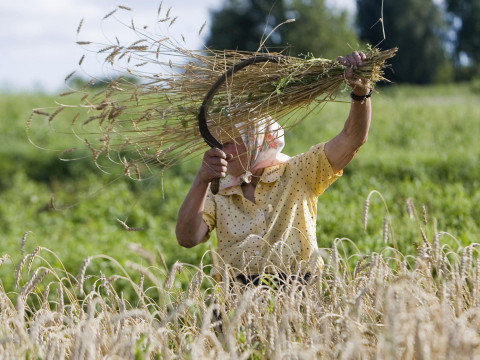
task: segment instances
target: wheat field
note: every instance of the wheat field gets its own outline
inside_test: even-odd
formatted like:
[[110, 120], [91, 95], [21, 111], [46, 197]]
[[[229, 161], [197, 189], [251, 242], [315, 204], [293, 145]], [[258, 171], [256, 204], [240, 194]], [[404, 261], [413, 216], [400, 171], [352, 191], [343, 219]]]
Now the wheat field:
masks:
[[[210, 276], [210, 257], [207, 243], [187, 252], [178, 248], [173, 234], [178, 206], [191, 181], [195, 162], [176, 169], [164, 183], [157, 178], [149, 185], [128, 186], [124, 183], [109, 183], [108, 191], [90, 190], [92, 183], [104, 190], [97, 171], [85, 162], [62, 164], [57, 155], [65, 148], [49, 125], [49, 119], [61, 120], [67, 110], [42, 118], [38, 139], [50, 141], [57, 152], [39, 151], [27, 142], [24, 123], [32, 109], [54, 103], [53, 97], [42, 94], [2, 94], [0, 105], [4, 119], [0, 124], [0, 174], [0, 223], [3, 235], [0, 256], [0, 359], [415, 359], [469, 359], [479, 357], [480, 331], [480, 262], [477, 248], [478, 220], [478, 170], [470, 165], [478, 160], [477, 91], [468, 85], [419, 88], [407, 86], [380, 90], [375, 96], [374, 121], [369, 142], [347, 170], [345, 178], [322, 196], [318, 234], [320, 253], [326, 266], [306, 282], [284, 281], [274, 273], [265, 277], [259, 286], [241, 285], [226, 271], [219, 283]], [[289, 134], [288, 150], [292, 155], [306, 150], [305, 145], [329, 139], [341, 129], [348, 107], [335, 106], [313, 114]], [[365, 202], [362, 228], [352, 214], [362, 207], [357, 200], [373, 188], [383, 190], [395, 216], [378, 216], [375, 200]], [[430, 207], [444, 231], [438, 229], [434, 219], [428, 218], [425, 206], [418, 210], [410, 199], [404, 212], [404, 197], [415, 196]], [[17, 253], [17, 234], [26, 231]], [[146, 231], [126, 232], [127, 218], [130, 229], [142, 228]], [[143, 243], [148, 249], [136, 245], [124, 246], [129, 242]], [[88, 254], [76, 272], [71, 271]], [[151, 250], [157, 244], [162, 251]], [[90, 255], [108, 251], [108, 255]]]
[[[201, 262], [198, 266], [175, 262], [169, 269], [161, 253], [153, 253], [137, 245], [131, 245], [130, 251], [140, 254], [145, 261], [141, 263], [129, 262], [122, 265], [105, 254], [86, 258], [77, 274], [69, 274], [53, 252], [40, 246], [30, 253], [23, 255], [26, 237], [22, 243], [22, 258], [17, 264], [9, 254], [0, 258], [3, 273], [15, 278], [16, 290], [8, 291], [0, 286], [0, 358], [5, 359], [31, 358], [44, 359], [271, 359], [471, 359], [480, 355], [480, 263], [476, 242], [464, 247], [453, 248], [447, 244], [454, 236], [436, 229], [436, 222], [428, 220], [425, 208], [418, 212], [410, 199], [407, 205], [419, 238], [415, 254], [403, 254], [391, 245], [369, 255], [346, 255], [344, 248], [351, 239], [336, 239], [331, 249], [320, 249], [319, 254], [325, 261], [325, 267], [305, 281], [293, 276], [285, 281], [277, 275], [266, 275], [258, 285], [244, 285], [235, 280], [226, 268], [222, 281], [217, 282], [208, 275], [210, 269]], [[89, 269], [93, 263], [111, 263], [118, 269], [111, 274], [91, 273]], [[389, 239], [394, 235], [386, 220], [383, 237]], [[364, 221], [368, 221], [368, 202], [365, 203]]]

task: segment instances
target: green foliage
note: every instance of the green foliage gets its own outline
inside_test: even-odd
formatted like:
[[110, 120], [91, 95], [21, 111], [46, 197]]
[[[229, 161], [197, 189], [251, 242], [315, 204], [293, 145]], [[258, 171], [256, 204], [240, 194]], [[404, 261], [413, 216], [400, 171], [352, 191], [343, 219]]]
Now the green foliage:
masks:
[[[259, 0], [225, 0], [222, 8], [217, 11], [212, 12], [212, 22], [209, 37], [207, 40], [207, 46], [218, 50], [229, 49], [234, 49], [250, 51], [256, 51], [259, 47], [261, 40], [265, 36], [277, 25], [286, 20], [284, 1], [277, 1], [273, 7], [272, 3]], [[277, 32], [276, 36], [271, 37], [266, 45], [270, 47], [276, 47], [282, 44]]]
[[275, 27], [288, 19], [295, 18], [295, 22], [280, 26], [271, 36], [265, 44], [270, 50], [281, 50], [288, 46], [287, 53], [296, 56], [302, 54], [312, 54], [318, 57], [333, 58], [346, 52], [347, 45], [358, 46], [358, 40], [349, 25], [349, 20], [346, 12], [336, 12], [327, 6], [324, 0], [302, 1], [298, 0], [292, 1], [279, 0], [274, 2], [269, 2], [257, 0], [242, 1], [234, 0], [225, 0], [223, 8], [212, 13], [212, 24], [207, 42], [208, 46], [218, 49], [233, 49], [255, 51], [259, 48], [261, 42]]
[[324, 0], [278, 0], [274, 2], [259, 0], [225, 0], [221, 9], [212, 12], [212, 24], [207, 42], [208, 46], [218, 49], [233, 49], [254, 51], [258, 49], [261, 42], [276, 26], [290, 18], [295, 18], [296, 22], [283, 25], [276, 30], [265, 44], [269, 49], [286, 51], [290, 55], [313, 55], [317, 57], [332, 58], [345, 53], [348, 47], [355, 49], [364, 47], [360, 40], [385, 49], [399, 46], [399, 52], [392, 62], [394, 71], [389, 76], [393, 81], [417, 84], [448, 83], [454, 80], [459, 81], [471, 80], [479, 75], [478, 64], [480, 60], [480, 2], [476, 0], [449, 0], [442, 2], [431, 0], [384, 1], [378, 0], [356, 0], [357, 10], [356, 16], [357, 34], [353, 31], [348, 12], [330, 8]]
[[[399, 51], [391, 63], [394, 70], [389, 78], [397, 82], [404, 82], [420, 84], [426, 84], [441, 81], [447, 82], [452, 79], [445, 78], [445, 69], [449, 66], [444, 45], [447, 32], [447, 25], [440, 7], [432, 0], [383, 1], [379, 0], [357, 0], [357, 21], [360, 38], [374, 45], [379, 44], [383, 48], [399, 47]], [[381, 17], [382, 2], [383, 4], [383, 19], [379, 21]], [[385, 38], [384, 37], [382, 25], [384, 26]]]
[[[422, 241], [406, 210], [406, 200], [411, 197], [419, 212], [424, 203], [430, 218], [425, 230], [429, 239], [433, 237], [433, 218], [437, 221], [437, 229], [453, 234], [459, 242], [466, 244], [475, 240], [480, 230], [480, 210], [477, 205], [480, 201], [480, 169], [475, 165], [479, 156], [477, 114], [477, 96], [469, 85], [433, 87], [394, 86], [380, 90], [373, 97], [373, 119], [368, 141], [344, 171], [344, 175], [319, 198], [317, 228], [318, 246], [330, 248], [335, 238], [350, 238], [362, 253], [374, 252], [383, 246], [383, 221], [386, 211], [379, 197], [371, 196], [367, 230], [363, 231], [362, 214], [364, 201], [373, 189], [382, 193], [389, 208], [398, 246], [408, 253], [413, 251], [413, 243]], [[28, 231], [25, 252], [30, 252], [40, 245], [54, 250], [72, 273], [76, 274], [85, 257], [97, 254], [109, 254], [123, 263], [132, 259], [129, 243], [137, 243], [152, 251], [160, 250], [170, 267], [176, 260], [196, 264], [216, 239], [191, 249], [182, 249], [175, 240], [175, 226], [178, 209], [195, 175], [200, 159], [188, 161], [148, 180], [135, 182], [122, 177], [104, 175], [93, 166], [90, 158], [69, 162], [59, 161], [58, 153], [37, 149], [29, 143], [24, 132], [25, 123], [32, 108], [52, 103], [53, 99], [41, 94], [9, 95], [3, 94], [0, 103], [0, 199], [1, 256], [8, 252], [16, 264], [20, 259], [21, 237]], [[347, 103], [328, 103], [321, 112], [314, 112], [297, 127], [287, 133], [286, 153], [292, 155], [306, 151], [315, 143], [328, 140], [340, 132], [349, 110], [348, 97], [339, 96]], [[44, 134], [46, 148], [64, 147], [66, 139], [60, 134], [52, 134], [47, 124]], [[126, 231], [117, 219], [134, 228], [144, 228], [140, 231]], [[108, 274], [108, 269], [93, 261], [91, 266]], [[352, 245], [345, 245], [347, 253], [356, 252]], [[52, 196], [55, 209], [51, 209]], [[10, 289], [12, 284], [3, 284]]]
[[[376, 189], [383, 194], [393, 216], [393, 227], [404, 235], [403, 239], [397, 240], [402, 248], [412, 247], [414, 242], [419, 241], [418, 233], [407, 231], [411, 221], [406, 211], [405, 200], [411, 197], [417, 205], [425, 204], [431, 216], [437, 218], [439, 229], [452, 233], [462, 242], [467, 243], [473, 240], [480, 225], [474, 199], [479, 199], [478, 182], [480, 172], [474, 165], [480, 152], [476, 139], [478, 134], [474, 129], [475, 97], [466, 86], [429, 87], [393, 87], [381, 90], [373, 99], [373, 119], [368, 141], [345, 170], [343, 177], [335, 183], [319, 198], [317, 231], [319, 246], [329, 247], [335, 237], [352, 238], [362, 251], [374, 251], [382, 240], [382, 223], [385, 212], [378, 199], [372, 200], [370, 208], [371, 221], [367, 233], [363, 231], [361, 219], [363, 203], [371, 190]], [[287, 135], [289, 140], [295, 136], [295, 141], [287, 142], [287, 153], [292, 154], [305, 151], [312, 142], [312, 134], [317, 134], [318, 141], [328, 140], [338, 132], [348, 114], [348, 107], [329, 104], [317, 115], [313, 114], [306, 122]]]
[[467, 56], [472, 65], [470, 74], [472, 77], [479, 74], [479, 72], [474, 70], [480, 62], [480, 39], [478, 35], [480, 32], [480, 2], [477, 0], [447, 0], [446, 5], [450, 15], [451, 25], [456, 32], [454, 43], [455, 49], [455, 58], [458, 66], [462, 66], [460, 59], [462, 56]]
[[305, 54], [311, 53], [316, 57], [332, 59], [349, 52], [351, 46], [354, 50], [360, 49], [359, 41], [357, 37], [350, 26], [349, 14], [345, 11], [334, 11], [326, 4], [325, 0], [314, 0], [308, 1], [294, 0], [290, 6], [291, 13], [294, 14], [296, 21], [283, 27], [282, 29], [286, 43], [293, 48], [290, 51], [292, 55]]

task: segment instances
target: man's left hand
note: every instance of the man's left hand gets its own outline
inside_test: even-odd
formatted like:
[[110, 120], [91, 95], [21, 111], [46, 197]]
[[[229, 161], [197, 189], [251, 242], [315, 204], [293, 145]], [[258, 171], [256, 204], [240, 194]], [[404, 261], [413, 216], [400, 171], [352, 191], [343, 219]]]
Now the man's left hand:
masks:
[[362, 60], [366, 60], [366, 55], [362, 52], [354, 52], [345, 56], [340, 56], [336, 59], [339, 63], [347, 67], [344, 75], [348, 85], [351, 87], [354, 94], [359, 95], [365, 95], [369, 93], [370, 89], [368, 85], [368, 80], [364, 79], [355, 78], [353, 75], [353, 69], [357, 69], [358, 67], [362, 65]]

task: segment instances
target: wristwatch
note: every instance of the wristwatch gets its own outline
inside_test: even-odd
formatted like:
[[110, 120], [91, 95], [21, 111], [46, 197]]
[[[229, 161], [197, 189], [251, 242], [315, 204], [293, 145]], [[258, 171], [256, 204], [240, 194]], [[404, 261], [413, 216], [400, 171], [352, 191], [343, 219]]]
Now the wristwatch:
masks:
[[354, 94], [353, 89], [351, 93], [350, 92], [350, 97], [354, 100], [362, 102], [366, 99], [370, 97], [372, 97], [371, 96], [373, 92], [373, 88], [371, 88], [368, 94], [364, 95], [358, 95]]

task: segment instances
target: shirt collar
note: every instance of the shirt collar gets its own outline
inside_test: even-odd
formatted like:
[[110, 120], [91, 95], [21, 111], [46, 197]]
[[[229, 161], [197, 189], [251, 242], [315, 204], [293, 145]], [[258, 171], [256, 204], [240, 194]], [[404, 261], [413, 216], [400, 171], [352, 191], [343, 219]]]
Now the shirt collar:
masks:
[[285, 169], [285, 164], [287, 163], [282, 163], [277, 165], [276, 165], [266, 168], [265, 169], [260, 179], [260, 182], [267, 183], [271, 183], [277, 181], [283, 173]]
[[[282, 164], [275, 165], [265, 168], [265, 169], [261, 177], [259, 182], [266, 183], [272, 183], [278, 180], [284, 172], [286, 163], [280, 163]], [[220, 195], [239, 195], [243, 196], [243, 191], [242, 193], [241, 185], [236, 185], [225, 189], [221, 189], [218, 193]]]
[[[241, 185], [235, 185], [224, 189], [220, 188], [218, 195], [243, 195], [243, 193], [241, 189]], [[223, 179], [219, 180], [222, 181], [222, 180]]]

